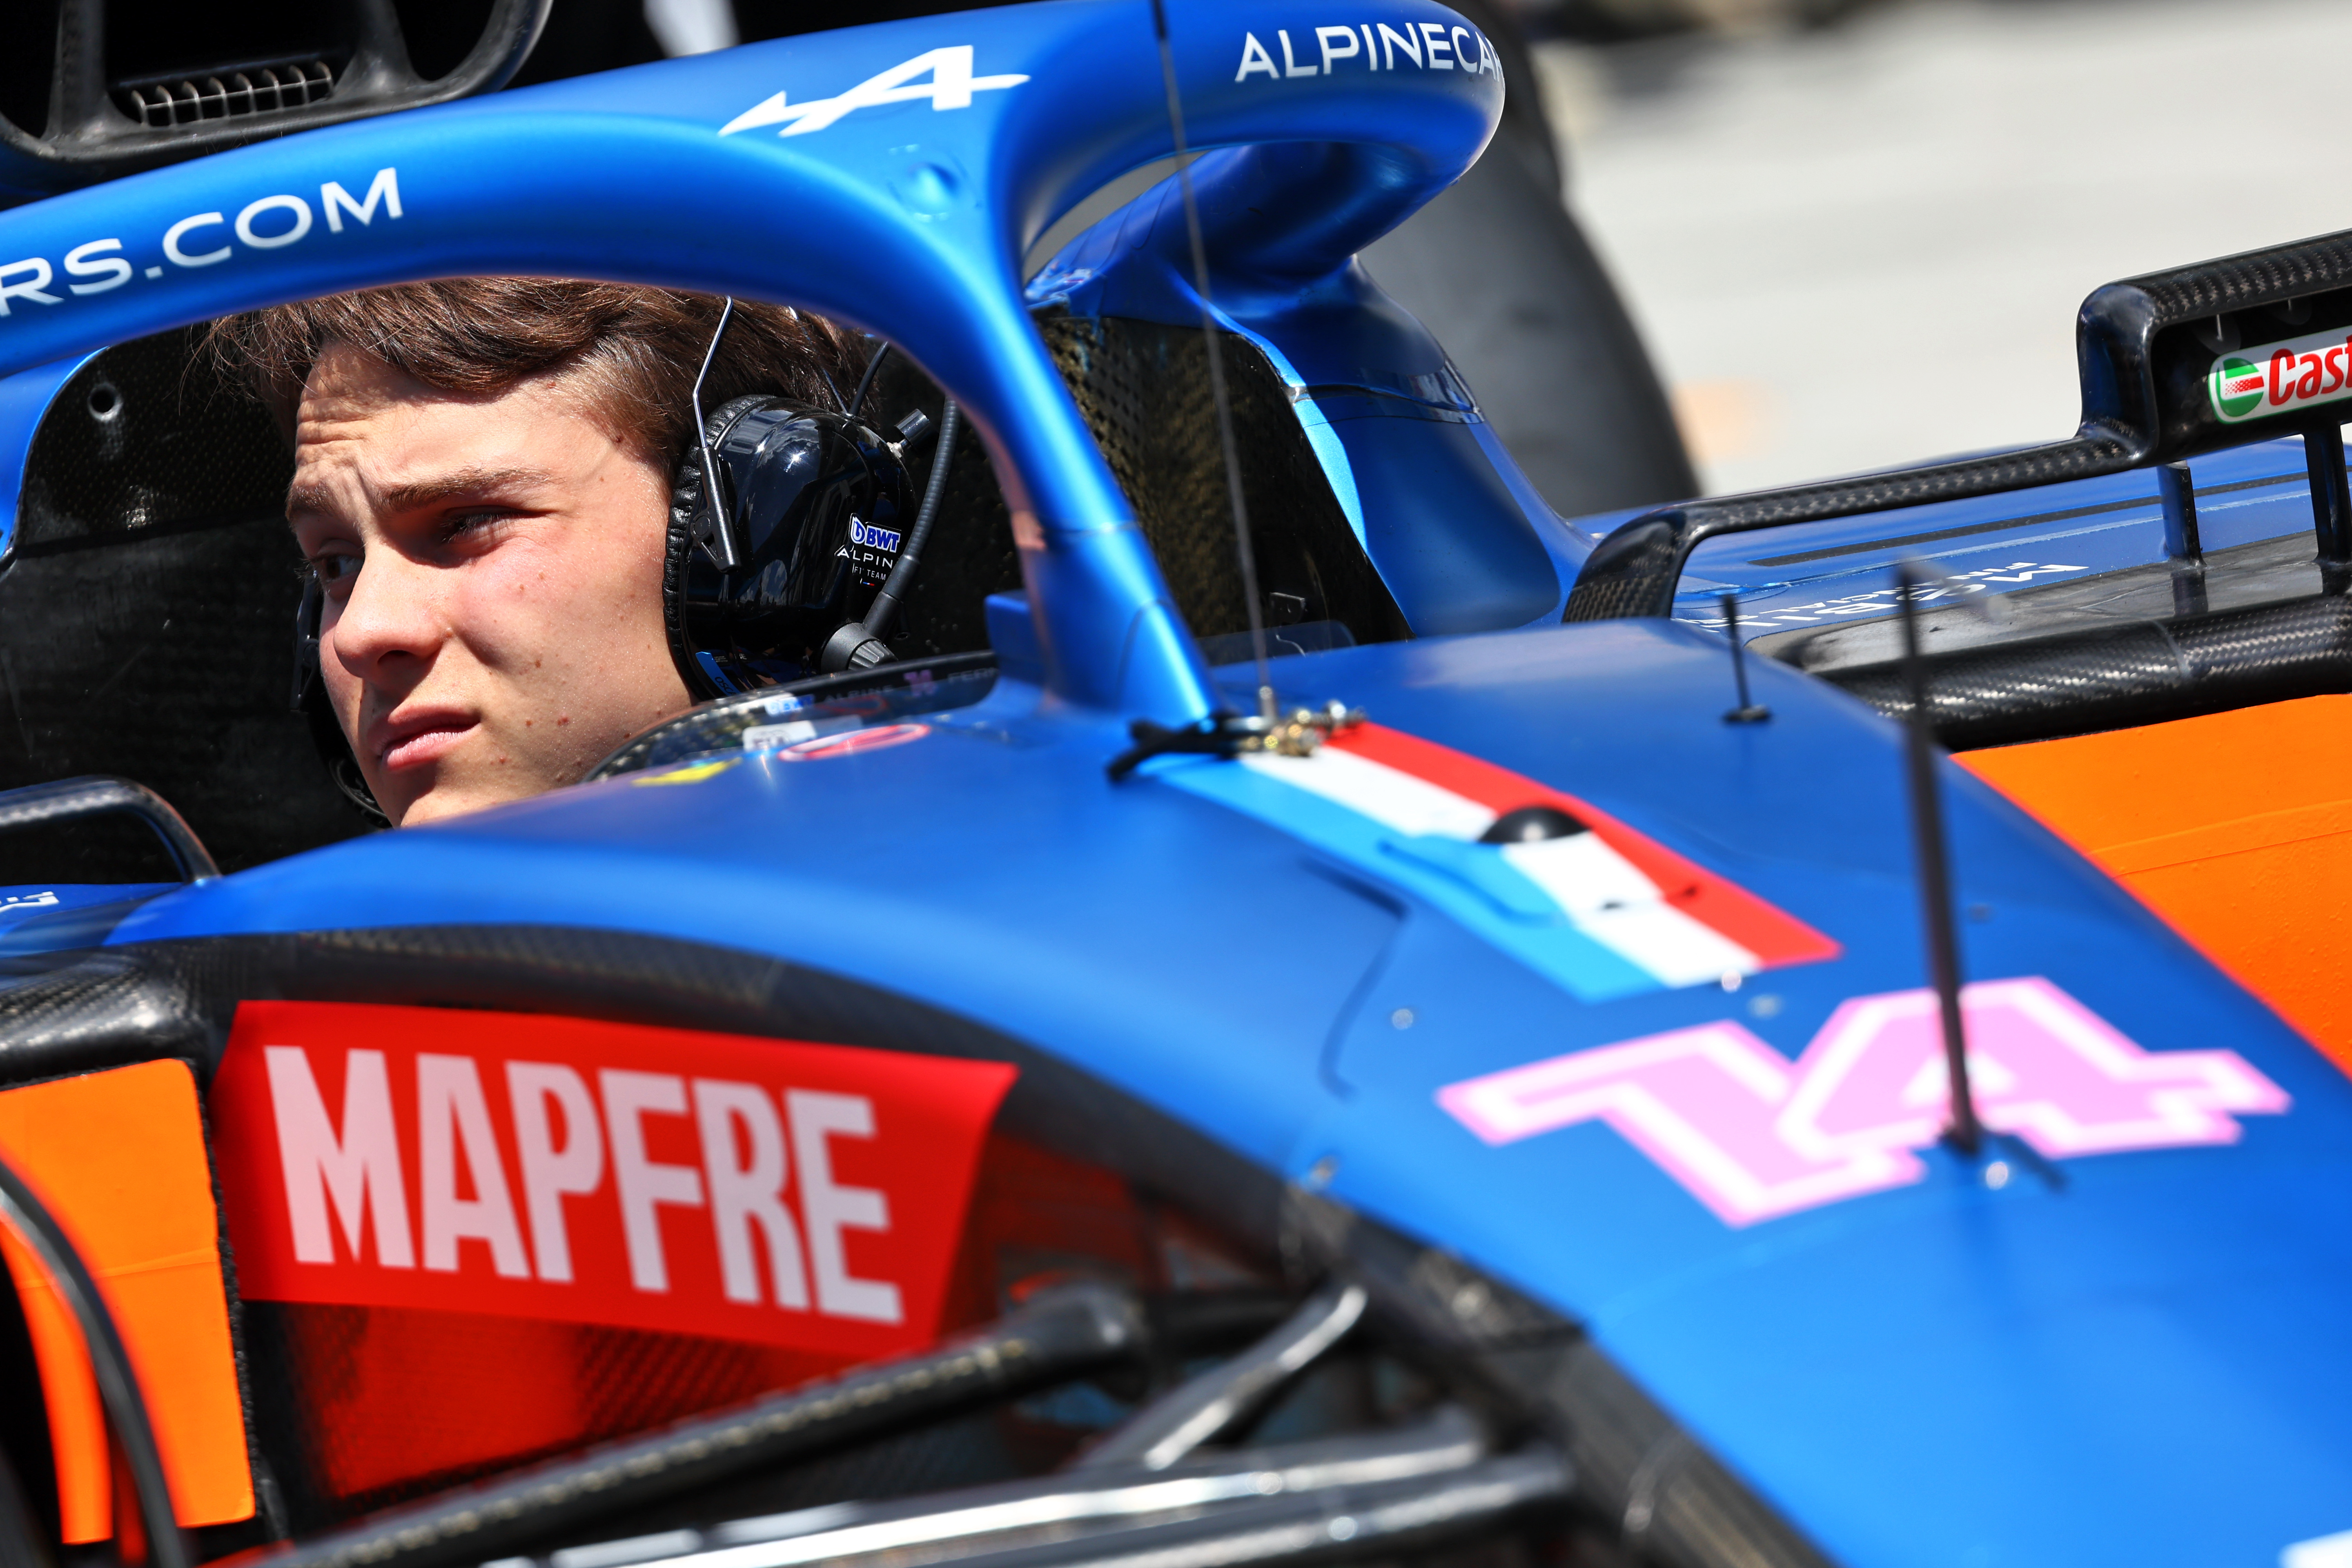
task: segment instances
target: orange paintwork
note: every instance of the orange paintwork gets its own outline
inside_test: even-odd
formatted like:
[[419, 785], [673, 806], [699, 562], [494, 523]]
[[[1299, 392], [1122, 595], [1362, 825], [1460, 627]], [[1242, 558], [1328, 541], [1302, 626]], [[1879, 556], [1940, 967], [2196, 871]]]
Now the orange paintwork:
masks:
[[[32, 1184], [79, 1250], [116, 1321], [145, 1396], [180, 1521], [192, 1526], [250, 1518], [254, 1500], [219, 1250], [219, 1226], [194, 1079], [185, 1064], [166, 1060], [0, 1091], [0, 1152]], [[67, 1542], [103, 1540], [112, 1533], [109, 1463], [98, 1394], [79, 1329], [26, 1247], [0, 1226], [0, 1251], [23, 1299], [48, 1409]]]
[[2342, 1066], [2352, 1072], [2352, 934], [2344, 915], [2352, 889], [2352, 696], [2322, 696], [2136, 729], [1973, 752], [1956, 758], [2101, 866]]

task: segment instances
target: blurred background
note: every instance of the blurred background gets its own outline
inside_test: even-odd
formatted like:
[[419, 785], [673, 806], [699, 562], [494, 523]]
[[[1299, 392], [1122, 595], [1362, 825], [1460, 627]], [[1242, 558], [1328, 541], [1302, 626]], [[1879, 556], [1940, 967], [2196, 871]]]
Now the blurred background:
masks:
[[1701, 481], [1709, 491], [1739, 490], [2070, 434], [2078, 417], [2073, 313], [2094, 287], [2135, 274], [2352, 226], [2352, 131], [2295, 62], [2343, 59], [2352, 48], [2352, 6], [2342, 0], [1934, 0], [1865, 5], [1811, 0], [1531, 0], [1518, 9], [1563, 153], [1568, 202], [1621, 290], [1665, 384]]

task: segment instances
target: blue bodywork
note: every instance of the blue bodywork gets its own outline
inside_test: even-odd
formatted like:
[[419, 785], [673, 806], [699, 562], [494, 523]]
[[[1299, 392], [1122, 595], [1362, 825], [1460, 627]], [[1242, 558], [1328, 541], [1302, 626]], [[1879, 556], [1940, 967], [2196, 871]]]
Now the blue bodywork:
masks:
[[[998, 684], [914, 742], [803, 763], [756, 752], [717, 766], [622, 776], [445, 825], [364, 838], [109, 910], [105, 943], [465, 922], [593, 926], [750, 950], [883, 986], [1024, 1040], [1179, 1118], [1254, 1162], [1459, 1256], [1571, 1317], [1705, 1444], [1836, 1562], [1866, 1565], [2270, 1564], [2285, 1544], [2352, 1528], [2352, 1082], [2115, 884], [1985, 786], [1945, 769], [1970, 975], [2047, 977], [2147, 1050], [2231, 1049], [2292, 1098], [2230, 1144], [2067, 1161], [2063, 1190], [2024, 1178], [1998, 1190], [1937, 1151], [1925, 1182], [1735, 1229], [1598, 1121], [1489, 1148], [1437, 1107], [1441, 1086], [1561, 1053], [1733, 1018], [1793, 1059], [1842, 1001], [1923, 984], [1899, 730], [1839, 689], [1763, 659], [1752, 668], [1769, 725], [1726, 725], [1730, 680], [1719, 637], [1675, 621], [1555, 625], [1576, 563], [1617, 518], [1562, 521], [1535, 499], [1427, 332], [1379, 294], [1350, 258], [1461, 174], [1486, 144], [1505, 89], [1493, 70], [1303, 68], [1323, 23], [1475, 38], [1452, 14], [1415, 0], [1367, 0], [1346, 14], [1211, 0], [1181, 8], [1174, 44], [1201, 185], [1222, 320], [1263, 346], [1416, 640], [1276, 661], [1284, 700], [1330, 701], [1578, 796], [1830, 936], [1842, 954], [1722, 987], [1645, 988], [1597, 999], [1513, 956], [1495, 920], [1377, 853], [1349, 855], [1187, 784], [1232, 763], [1171, 758], [1115, 786], [1103, 772], [1136, 717], [1187, 721], [1246, 695], [1203, 661], [1029, 316], [1032, 307], [1197, 321], [1173, 192], [1160, 186], [1069, 245], [1024, 291], [1017, 259], [1055, 218], [1107, 180], [1171, 151], [1148, 8], [1140, 0], [1056, 0], [741, 49], [309, 133], [0, 215], [0, 266], [42, 258], [50, 296], [0, 299], [0, 506], [41, 409], [79, 355], [143, 333], [279, 299], [472, 272], [601, 276], [774, 299], [821, 310], [903, 344], [978, 422], [1016, 517], [1030, 619], [1000, 602]], [[1692, 563], [1690, 619], [1735, 584], [1769, 630], [1883, 586], [1901, 553], [2025, 574], [2009, 587], [2162, 558], [2152, 480], [2145, 474], [1717, 541]], [[2204, 463], [2209, 546], [2297, 532], [2307, 519], [2299, 450], [2255, 447]], [[929, 95], [860, 108], [807, 134], [720, 128], [778, 94], [804, 106], [932, 50], [969, 46], [980, 85], [961, 108]], [[121, 285], [73, 295], [67, 254], [111, 237], [135, 270]], [[1245, 33], [1300, 74], [1246, 73]], [[91, 923], [57, 921], [55, 946], [92, 941]], [[356, 216], [383, 169], [398, 194]]]

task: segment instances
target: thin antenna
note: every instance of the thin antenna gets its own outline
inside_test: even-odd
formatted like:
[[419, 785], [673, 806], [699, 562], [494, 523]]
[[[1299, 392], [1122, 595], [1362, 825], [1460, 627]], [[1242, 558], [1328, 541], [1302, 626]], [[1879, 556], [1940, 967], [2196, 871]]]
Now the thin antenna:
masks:
[[1921, 653], [1916, 601], [1925, 584], [1912, 563], [1905, 562], [1895, 567], [1903, 632], [1905, 678], [1910, 705], [1906, 731], [1907, 772], [1929, 971], [1937, 997], [1949, 1085], [1950, 1121], [1944, 1136], [1953, 1147], [1971, 1158], [1979, 1152], [1983, 1139], [1969, 1082], [1960, 993], [1960, 963], [1946, 840], [1935, 768], [1936, 752], [1928, 710], [1925, 666]]
[[1260, 717], [1269, 726], [1276, 721], [1276, 702], [1268, 670], [1266, 642], [1253, 546], [1218, 331], [1212, 302], [1210, 275], [1190, 163], [1164, 0], [1152, 0], [1152, 16], [1161, 64], [1179, 182], [1191, 249], [1196, 290], [1202, 304], [1202, 321], [1212, 393], [1225, 468], [1257, 678]]
[[1744, 645], [1739, 635], [1737, 593], [1726, 592], [1721, 597], [1730, 647], [1738, 705], [1723, 716], [1726, 722], [1745, 724], [1767, 721], [1771, 717], [1770, 709], [1751, 701], [1745, 665]]
[[731, 296], [726, 298], [714, 333], [694, 384], [690, 397], [704, 485], [704, 527], [700, 542], [715, 564], [724, 571], [731, 571], [740, 563], [719, 491], [717, 472], [702, 405], [702, 391], [733, 314], [734, 303]]

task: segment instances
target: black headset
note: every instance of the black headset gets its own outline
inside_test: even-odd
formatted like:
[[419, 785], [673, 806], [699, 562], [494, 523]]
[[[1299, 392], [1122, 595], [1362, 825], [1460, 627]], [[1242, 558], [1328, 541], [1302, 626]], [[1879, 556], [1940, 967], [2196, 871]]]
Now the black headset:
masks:
[[[860, 421], [857, 414], [890, 347], [877, 348], [853, 399], [827, 411], [762, 393], [734, 398], [705, 417], [700, 395], [734, 311], [727, 300], [691, 394], [696, 445], [686, 453], [674, 479], [666, 543], [663, 615], [673, 659], [690, 694], [701, 701], [830, 671], [873, 666], [892, 657], [884, 637], [939, 507], [959, 420], [953, 402], [946, 404], [938, 427], [939, 450], [919, 510], [914, 506], [903, 458], [934, 432], [919, 410], [888, 431]], [[293, 709], [303, 716], [339, 789], [375, 820], [383, 820], [329, 702], [319, 666], [324, 590], [315, 573], [308, 574], [296, 618]]]
[[673, 658], [690, 692], [706, 700], [803, 678], [886, 662], [892, 655], [884, 638], [936, 513], [955, 433], [956, 410], [948, 403], [940, 420], [939, 454], [919, 510], [914, 505], [904, 463], [908, 451], [932, 434], [929, 417], [918, 412], [888, 430], [861, 421], [864, 405], [890, 345], [877, 348], [852, 399], [844, 400], [827, 377], [837, 408], [829, 412], [766, 394], [738, 397], [705, 417], [700, 395], [734, 313], [733, 299], [726, 300], [690, 396], [698, 445], [685, 455], [674, 481], [666, 562], [665, 618]]

